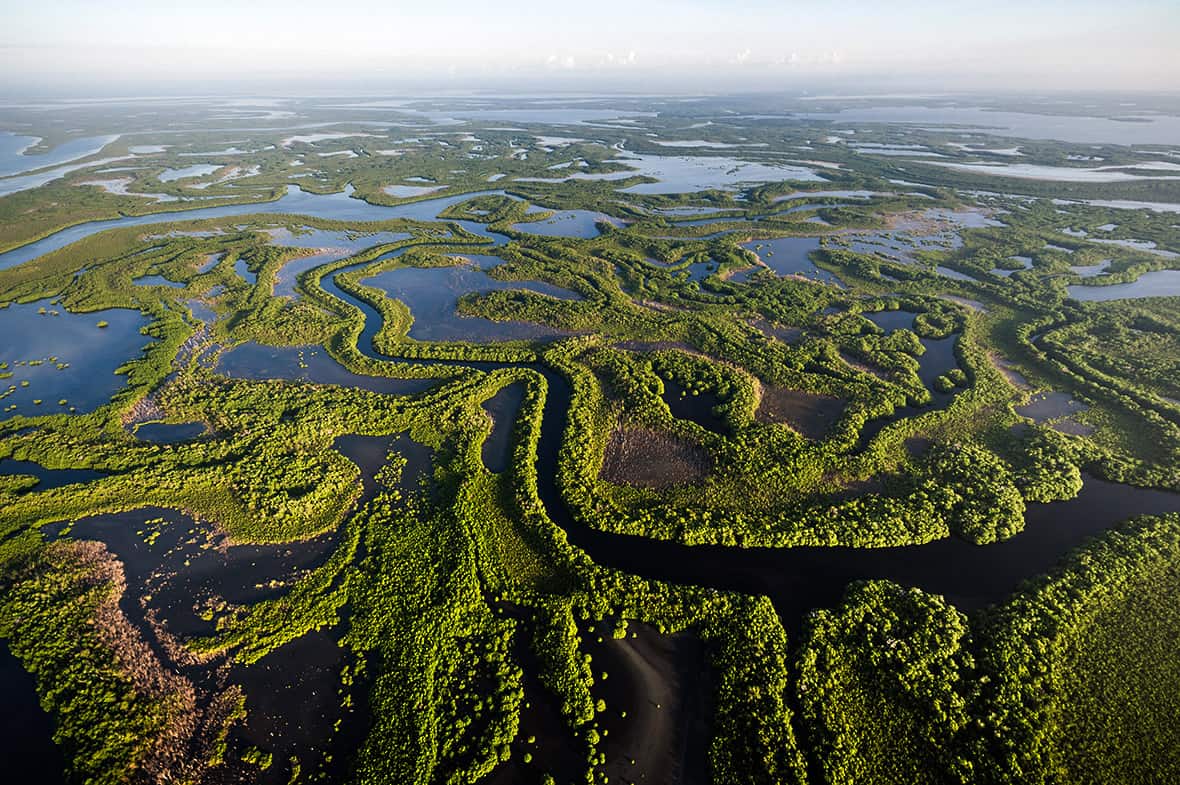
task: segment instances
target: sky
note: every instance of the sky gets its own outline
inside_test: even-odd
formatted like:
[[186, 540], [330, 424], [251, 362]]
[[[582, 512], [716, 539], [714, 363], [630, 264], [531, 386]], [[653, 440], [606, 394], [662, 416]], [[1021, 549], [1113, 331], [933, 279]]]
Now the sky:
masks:
[[89, 0], [0, 1], [0, 90], [8, 93], [71, 89], [108, 90], [246, 86], [455, 88], [521, 85], [665, 90], [878, 88], [1180, 90], [1180, 0], [1123, 0], [1119, 2], [1024, 0], [918, 2], [914, 0], [597, 0], [580, 4], [526, 0], [462, 0], [406, 3], [399, 0], [207, 0], [185, 3], [139, 0], [99, 3]]

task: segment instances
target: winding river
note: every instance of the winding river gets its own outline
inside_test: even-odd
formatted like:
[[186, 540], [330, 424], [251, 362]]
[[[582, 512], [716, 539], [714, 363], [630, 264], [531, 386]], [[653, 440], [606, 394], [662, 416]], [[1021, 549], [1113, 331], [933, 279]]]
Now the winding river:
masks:
[[[1072, 501], [1028, 507], [1026, 530], [1005, 542], [979, 547], [954, 538], [917, 546], [865, 549], [838, 547], [754, 548], [683, 544], [593, 529], [575, 517], [564, 500], [555, 470], [573, 393], [568, 379], [547, 366], [527, 364], [543, 377], [548, 387], [536, 460], [539, 496], [550, 518], [564, 530], [571, 544], [583, 550], [596, 563], [652, 579], [770, 596], [789, 633], [796, 635], [812, 609], [837, 605], [849, 582], [880, 577], [943, 595], [964, 611], [978, 610], [1008, 598], [1025, 581], [1051, 570], [1069, 551], [1130, 516], [1180, 511], [1180, 494], [1140, 489], [1087, 477], [1081, 494]], [[0, 255], [0, 269], [11, 267], [109, 228], [249, 214], [299, 214], [344, 220], [373, 221], [400, 218], [434, 220], [443, 208], [476, 195], [464, 194], [393, 207], [377, 207], [345, 195], [315, 196], [292, 189], [275, 203], [220, 207], [93, 222], [66, 229], [35, 242]], [[365, 320], [357, 348], [367, 357], [384, 362], [401, 362], [375, 351], [371, 342], [382, 323], [377, 310], [341, 289], [336, 278], [369, 262], [343, 268], [320, 280], [324, 291], [361, 310]], [[496, 245], [508, 239], [472, 222], [457, 222]], [[438, 361], [483, 370], [505, 366], [497, 363]]]
[[[1082, 492], [1072, 501], [1028, 505], [1025, 530], [1006, 541], [981, 547], [953, 537], [922, 545], [868, 549], [844, 547], [755, 548], [709, 545], [688, 545], [640, 536], [618, 534], [595, 529], [576, 519], [565, 502], [555, 473], [562, 439], [567, 427], [572, 390], [566, 378], [544, 365], [530, 364], [545, 380], [548, 388], [537, 455], [538, 492], [550, 518], [565, 531], [570, 543], [586, 552], [596, 563], [655, 580], [704, 586], [770, 596], [789, 632], [799, 633], [802, 621], [813, 608], [835, 607], [850, 581], [884, 578], [944, 596], [963, 611], [978, 610], [1006, 599], [1025, 581], [1052, 570], [1070, 551], [1123, 520], [1139, 515], [1180, 512], [1180, 494], [1137, 488], [1086, 476]], [[349, 267], [321, 280], [324, 290], [363, 311], [366, 323], [357, 347], [366, 357], [385, 362], [398, 361], [375, 351], [371, 342], [381, 325], [381, 316], [372, 306], [340, 289], [334, 278]], [[485, 370], [497, 364], [447, 362]]]
[[[788, 627], [794, 629], [809, 609], [834, 604], [850, 580], [884, 577], [945, 595], [964, 609], [980, 608], [1009, 596], [1022, 581], [1050, 570], [1061, 557], [1090, 537], [1131, 516], [1180, 510], [1180, 495], [1119, 485], [1088, 477], [1081, 495], [1073, 501], [1028, 507], [1026, 531], [1005, 542], [981, 548], [952, 538], [921, 546], [874, 549], [811, 547], [785, 548], [750, 548], [715, 546], [690, 546], [642, 537], [608, 533], [588, 527], [574, 517], [563, 500], [555, 470], [561, 439], [566, 430], [571, 391], [568, 381], [548, 367], [537, 364], [530, 366], [544, 377], [548, 386], [537, 459], [539, 494], [551, 518], [566, 531], [570, 541], [597, 562], [651, 578], [770, 595]], [[34, 243], [0, 254], [0, 269], [11, 267], [106, 229], [250, 214], [304, 215], [338, 220], [377, 221], [393, 219], [434, 220], [443, 209], [482, 194], [504, 195], [503, 190], [443, 196], [390, 207], [374, 205], [351, 196], [351, 188], [340, 194], [316, 195], [292, 187], [275, 202], [223, 206], [91, 222], [64, 229]], [[358, 349], [373, 360], [397, 362], [375, 351], [371, 341], [382, 325], [378, 311], [339, 288], [335, 278], [356, 265], [339, 270], [321, 282], [325, 291], [362, 310], [365, 326], [358, 340]], [[460, 225], [496, 246], [509, 239], [473, 221], [459, 221]], [[488, 371], [496, 363], [457, 363]]]
[[[943, 594], [965, 610], [983, 607], [1008, 597], [1023, 581], [1052, 569], [1059, 559], [1087, 539], [1134, 515], [1180, 511], [1180, 494], [1134, 488], [1087, 478], [1079, 498], [1067, 502], [1028, 506], [1026, 531], [1002, 543], [981, 548], [953, 538], [919, 546], [872, 549], [816, 547], [764, 548], [687, 545], [637, 536], [615, 534], [594, 529], [577, 520], [563, 500], [555, 470], [571, 397], [569, 381], [545, 365], [529, 365], [545, 378], [548, 388], [537, 458], [539, 494], [552, 520], [565, 530], [571, 543], [584, 550], [596, 562], [653, 579], [764, 594], [772, 597], [787, 627], [796, 630], [809, 609], [835, 604], [850, 581], [882, 577]], [[340, 194], [314, 195], [291, 187], [281, 199], [269, 203], [226, 206], [91, 222], [59, 231], [34, 243], [0, 254], [0, 269], [11, 267], [106, 229], [249, 214], [304, 215], [338, 220], [377, 221], [399, 218], [432, 221], [447, 207], [483, 194], [504, 195], [501, 190], [443, 196], [390, 207], [379, 206], [351, 197], [351, 188]], [[383, 323], [377, 310], [338, 287], [336, 277], [363, 264], [344, 267], [320, 281], [324, 291], [362, 310], [365, 323], [357, 347], [367, 357], [384, 362], [399, 361], [376, 352], [371, 342]], [[472, 221], [455, 222], [494, 245], [502, 245], [508, 238]], [[447, 361], [447, 365], [462, 365], [482, 370], [502, 367], [497, 363]]]

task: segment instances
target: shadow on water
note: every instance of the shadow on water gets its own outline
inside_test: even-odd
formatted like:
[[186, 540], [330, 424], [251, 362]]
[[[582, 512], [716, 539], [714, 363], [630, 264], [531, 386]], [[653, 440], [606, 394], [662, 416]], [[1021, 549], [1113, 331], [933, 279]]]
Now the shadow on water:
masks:
[[[341, 668], [352, 659], [333, 631], [313, 631], [275, 649], [254, 664], [213, 667], [204, 664], [172, 661], [165, 639], [182, 640], [214, 634], [218, 617], [237, 609], [283, 595], [298, 577], [325, 563], [340, 541], [338, 531], [302, 542], [267, 545], [231, 545], [213, 526], [176, 511], [160, 508], [142, 508], [134, 511], [83, 518], [66, 531], [64, 523], [45, 527], [46, 535], [102, 542], [122, 564], [129, 588], [119, 602], [122, 610], [149, 641], [167, 666], [194, 680], [207, 698], [228, 687], [239, 685], [246, 696], [247, 718], [230, 733], [229, 746], [240, 753], [252, 745], [275, 755], [275, 767], [252, 781], [282, 783], [291, 774], [289, 760], [297, 756], [304, 771], [323, 760], [330, 771], [337, 765], [323, 756], [330, 752], [347, 754], [352, 737], [342, 738], [332, 730], [350, 711], [343, 709], [338, 696]], [[417, 487], [430, 467], [431, 450], [411, 442], [407, 436], [371, 436], [343, 435], [332, 446], [359, 466], [363, 489], [356, 508], [373, 498], [379, 489], [374, 477], [393, 449], [408, 459], [401, 483]]]
[[[543, 772], [555, 777], [558, 783], [575, 782], [584, 776], [585, 743], [575, 735], [561, 711], [561, 702], [541, 681], [538, 675], [543, 669], [536, 654], [522, 635], [517, 635], [513, 641], [512, 657], [521, 667], [523, 673], [522, 686], [524, 695], [521, 707], [518, 732], [512, 757], [498, 766], [480, 782], [489, 785], [544, 785], [541, 778]], [[529, 763], [524, 762], [523, 757], [526, 752], [533, 757]], [[535, 636], [535, 631], [529, 631], [528, 636]]]
[[141, 440], [157, 444], [175, 444], [197, 439], [206, 433], [206, 424], [199, 422], [173, 423], [150, 422], [141, 424], [135, 428], [134, 435]]
[[30, 476], [36, 478], [37, 483], [27, 490], [34, 491], [41, 491], [73, 484], [88, 482], [106, 476], [105, 472], [89, 469], [48, 469], [35, 462], [7, 458], [0, 460], [0, 476]]
[[483, 408], [492, 419], [493, 429], [482, 445], [482, 462], [489, 471], [499, 473], [507, 470], [511, 464], [512, 452], [512, 438], [516, 415], [522, 403], [525, 391], [524, 384], [514, 383], [505, 386], [483, 404]]
[[903, 310], [885, 310], [871, 313], [862, 313], [861, 315], [887, 332], [892, 332], [899, 329], [912, 329], [917, 313]]
[[41, 785], [65, 785], [65, 761], [60, 749], [52, 740], [54, 725], [53, 718], [41, 708], [32, 675], [24, 670], [20, 662], [11, 652], [6, 641], [0, 640], [0, 707], [0, 760], [4, 760], [4, 777], [12, 783], [37, 783]]
[[584, 638], [586, 652], [592, 657], [595, 673], [605, 672], [609, 678], [597, 680], [592, 693], [605, 701], [606, 711], [598, 720], [605, 730], [601, 747], [608, 760], [604, 770], [612, 781], [707, 785], [709, 769], [707, 755], [712, 736], [709, 720], [714, 716], [708, 705], [714, 686], [703, 643], [692, 631], [664, 636], [648, 625], [632, 621], [621, 639], [608, 632], [591, 633]]
[[713, 411], [722, 402], [712, 391], [701, 391], [694, 394], [689, 392], [677, 382], [666, 379], [662, 379], [664, 390], [662, 397], [674, 417], [694, 422], [707, 430], [724, 434], [727, 430], [726, 422]]

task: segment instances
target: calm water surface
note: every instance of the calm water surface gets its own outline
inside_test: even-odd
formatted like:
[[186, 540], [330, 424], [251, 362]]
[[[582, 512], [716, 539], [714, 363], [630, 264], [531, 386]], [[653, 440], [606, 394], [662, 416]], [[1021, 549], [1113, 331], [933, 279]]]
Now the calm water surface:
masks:
[[[150, 322], [148, 317], [130, 309], [113, 309], [88, 313], [71, 313], [47, 300], [26, 304], [14, 304], [0, 310], [0, 361], [10, 364], [5, 371], [13, 376], [0, 380], [0, 394], [9, 388], [16, 388], [0, 401], [0, 418], [16, 415], [36, 416], [67, 411], [71, 406], [82, 412], [90, 411], [107, 402], [126, 382], [125, 377], [115, 374], [118, 368], [138, 355], [152, 340], [139, 332]], [[97, 326], [102, 321], [108, 322], [106, 328]]]

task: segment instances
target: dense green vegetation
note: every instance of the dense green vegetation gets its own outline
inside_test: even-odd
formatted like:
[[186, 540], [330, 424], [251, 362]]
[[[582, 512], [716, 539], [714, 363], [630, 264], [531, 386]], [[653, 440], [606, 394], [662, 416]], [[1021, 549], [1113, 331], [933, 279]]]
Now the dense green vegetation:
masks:
[[[126, 122], [101, 107], [81, 110], [76, 127], [128, 133], [100, 155], [133, 163], [118, 194], [92, 184], [100, 161], [42, 186], [0, 197], [0, 248], [10, 248], [84, 221], [234, 204], [236, 212], [106, 229], [0, 270], [0, 320], [12, 303], [82, 314], [105, 339], [112, 308], [133, 309], [149, 321], [135, 345], [85, 349], [117, 353], [125, 386], [92, 411], [47, 406], [45, 371], [73, 380], [68, 346], [42, 357], [33, 330], [0, 353], [0, 478], [0, 635], [34, 678], [75, 782], [617, 783], [656, 780], [699, 754], [705, 780], [728, 783], [1171, 783], [1180, 773], [1175, 656], [1180, 517], [1143, 518], [1102, 535], [1076, 552], [1025, 553], [1020, 536], [1037, 505], [1076, 499], [1090, 476], [1156, 490], [1180, 491], [1180, 325], [1174, 297], [1078, 303], [1065, 287], [1124, 283], [1179, 265], [1176, 217], [1061, 199], [1173, 199], [1174, 180], [1073, 184], [969, 174], [902, 157], [872, 156], [872, 145], [916, 145], [959, 163], [983, 156], [953, 145], [1006, 143], [981, 134], [874, 126], [857, 128], [857, 149], [822, 125], [740, 119], [740, 98], [694, 107], [666, 104], [643, 122], [578, 126], [474, 123], [416, 131], [347, 119], [311, 102], [300, 111], [333, 124], [325, 135], [232, 122], [224, 132], [183, 127], [165, 147], [135, 154]], [[807, 548], [889, 549], [887, 558], [929, 546], [1010, 547], [1036, 565], [1026, 585], [963, 600], [893, 581], [792, 580], [783, 565]], [[814, 167], [824, 182], [730, 183], [685, 194], [646, 193], [658, 181], [621, 153], [668, 155], [660, 140], [700, 140], [691, 157], [744, 160]], [[1082, 167], [1081, 155], [1139, 171], [1163, 152], [1020, 140], [1029, 164]], [[470, 258], [505, 289], [451, 288], [393, 294], [374, 283], [420, 268], [461, 271]], [[275, 671], [321, 679], [296, 691], [321, 721], [288, 728], [258, 692]], [[410, 332], [442, 295], [452, 296], [463, 340], [417, 341]], [[204, 435], [169, 443], [136, 438], [142, 423], [203, 424]], [[87, 535], [97, 516], [116, 513], [136, 531]], [[482, 449], [507, 443], [508, 469], [488, 471]], [[796, 260], [768, 240], [817, 238]], [[244, 369], [231, 359], [256, 347], [275, 364]], [[546, 283], [576, 295], [564, 300], [510, 285]], [[172, 180], [165, 171], [216, 163], [211, 173]], [[489, 403], [511, 386], [521, 401], [505, 412]], [[488, 340], [502, 322], [521, 323], [513, 340]], [[286, 198], [319, 215], [266, 211]], [[636, 738], [653, 740], [653, 759], [635, 761]], [[90, 470], [86, 481], [54, 481], [53, 471]], [[700, 644], [704, 659], [685, 665], [686, 640]], [[628, 560], [629, 550], [658, 555], [649, 566]]]
[[920, 783], [953, 780], [970, 781], [970, 763], [961, 757], [960, 739], [972, 723], [967, 697], [960, 693], [975, 664], [968, 649], [968, 620], [941, 598], [881, 581], [854, 586], [836, 611], [819, 611], [809, 622], [809, 629], [799, 657], [798, 694], [811, 730], [814, 748], [827, 783]]
[[1176, 735], [1178, 711], [1174, 691], [1176, 664], [1171, 648], [1179, 622], [1171, 598], [1176, 590], [1180, 521], [1175, 516], [1160, 520], [1142, 520], [1110, 534], [1067, 565], [1060, 575], [1044, 579], [986, 617], [979, 659], [980, 669], [993, 675], [982, 693], [986, 775], [1000, 782], [1043, 782], [1066, 781], [1090, 783], [1167, 782], [1175, 777], [1180, 765]]
[[1071, 558], [1060, 571], [1037, 581], [1000, 606], [970, 620], [939, 597], [883, 581], [851, 588], [840, 608], [813, 616], [799, 658], [799, 695], [826, 782], [1062, 782], [1109, 783], [1167, 782], [1179, 764], [1175, 736], [1177, 706], [1169, 687], [1177, 678], [1170, 646], [1180, 622], [1169, 598], [1175, 593], [1180, 517], [1138, 520], [1106, 535]]

